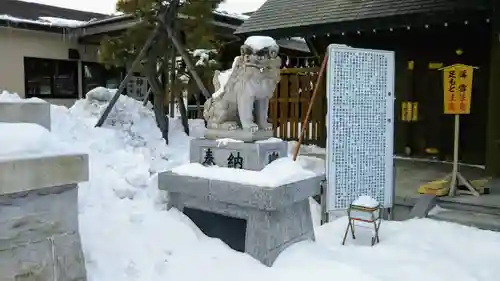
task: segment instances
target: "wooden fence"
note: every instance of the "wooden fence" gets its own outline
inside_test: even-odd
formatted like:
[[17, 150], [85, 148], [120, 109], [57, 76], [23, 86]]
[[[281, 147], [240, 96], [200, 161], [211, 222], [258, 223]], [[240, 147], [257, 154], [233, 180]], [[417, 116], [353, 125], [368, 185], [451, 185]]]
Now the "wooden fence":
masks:
[[[270, 111], [269, 116], [275, 129], [275, 136], [287, 140], [297, 140], [304, 125], [303, 121], [307, 113], [308, 108], [318, 76], [319, 68], [315, 67], [313, 68], [290, 68], [281, 70], [281, 80], [270, 102]], [[325, 125], [326, 113], [326, 91], [324, 83], [320, 83], [319, 91], [313, 106], [304, 137], [304, 143], [309, 144], [315, 144], [321, 146], [325, 146], [326, 136], [326, 129]]]
[[[312, 67], [310, 68], [289, 68], [281, 70], [281, 79], [270, 102], [269, 111], [269, 118], [273, 125], [275, 136], [286, 140], [298, 140], [303, 126], [303, 121], [307, 113], [308, 108], [318, 76], [319, 67]], [[326, 117], [326, 92], [325, 83], [323, 82], [318, 90], [318, 95], [314, 103], [304, 137], [303, 143], [308, 144], [315, 144], [324, 147], [326, 144], [326, 129], [325, 125]], [[202, 118], [203, 104], [201, 107], [195, 106], [188, 106], [188, 117], [191, 119]]]

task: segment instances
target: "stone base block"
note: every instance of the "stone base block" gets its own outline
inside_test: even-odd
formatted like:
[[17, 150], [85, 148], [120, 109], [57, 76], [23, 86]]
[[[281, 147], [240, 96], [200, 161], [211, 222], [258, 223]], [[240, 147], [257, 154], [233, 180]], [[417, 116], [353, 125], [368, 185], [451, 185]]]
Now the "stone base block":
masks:
[[273, 188], [252, 186], [229, 182], [211, 180], [180, 175], [170, 172], [160, 173], [159, 182], [159, 188], [169, 192], [169, 208], [176, 207], [190, 217], [207, 236], [219, 238], [234, 249], [246, 252], [267, 266], [271, 266], [280, 253], [289, 246], [297, 242], [307, 239], [314, 239], [314, 233], [309, 202], [308, 198], [320, 194], [320, 184], [324, 177], [320, 176]]
[[17, 281], [22, 280], [54, 280], [59, 281], [74, 280], [82, 281], [86, 280], [85, 264], [78, 232], [78, 192], [76, 183], [60, 186], [0, 195], [0, 252], [0, 270], [1, 280]]
[[0, 158], [0, 195], [21, 192], [54, 186], [83, 182], [89, 180], [89, 168], [88, 155], [82, 154], [74, 155], [44, 156], [34, 158], [17, 158], [13, 159], [5, 158]]
[[286, 157], [288, 152], [287, 142], [283, 141], [275, 142], [256, 142], [252, 143], [236, 142], [232, 142], [222, 143], [215, 140], [201, 139], [192, 139], [190, 145], [190, 162], [195, 163], [200, 163], [206, 165], [215, 165], [223, 167], [241, 168], [242, 169], [258, 171], [262, 170], [266, 165], [279, 158]]
[[32, 123], [37, 124], [50, 130], [51, 128], [51, 123], [50, 104], [42, 102], [0, 102], [0, 122], [11, 123]]

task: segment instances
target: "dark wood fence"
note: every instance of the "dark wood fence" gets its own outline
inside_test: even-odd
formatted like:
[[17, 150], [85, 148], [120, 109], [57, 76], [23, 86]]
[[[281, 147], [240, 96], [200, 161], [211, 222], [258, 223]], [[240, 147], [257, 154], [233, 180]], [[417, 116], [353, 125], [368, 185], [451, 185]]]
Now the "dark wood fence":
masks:
[[306, 131], [304, 137], [304, 143], [315, 144], [325, 146], [326, 132], [325, 122], [326, 116], [326, 107], [325, 103], [326, 97], [326, 91], [323, 83], [320, 84], [320, 88], [312, 109], [311, 115], [308, 124], [303, 124], [318, 76], [319, 67], [313, 67], [311, 68], [289, 68], [281, 70], [281, 80], [278, 85], [273, 97], [270, 101], [270, 111], [269, 116], [275, 129], [275, 136], [287, 140], [297, 140], [303, 127], [306, 126]]

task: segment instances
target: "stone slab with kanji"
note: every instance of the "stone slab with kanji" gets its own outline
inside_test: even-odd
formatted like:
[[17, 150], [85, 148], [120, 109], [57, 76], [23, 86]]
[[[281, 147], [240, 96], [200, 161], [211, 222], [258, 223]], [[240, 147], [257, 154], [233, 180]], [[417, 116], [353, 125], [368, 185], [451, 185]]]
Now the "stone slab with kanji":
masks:
[[284, 141], [274, 141], [270, 142], [266, 141], [247, 143], [243, 142], [221, 141], [205, 139], [193, 139], [190, 143], [190, 162], [203, 164], [208, 166], [213, 165], [224, 167], [259, 171], [274, 160], [287, 156], [288, 144]]

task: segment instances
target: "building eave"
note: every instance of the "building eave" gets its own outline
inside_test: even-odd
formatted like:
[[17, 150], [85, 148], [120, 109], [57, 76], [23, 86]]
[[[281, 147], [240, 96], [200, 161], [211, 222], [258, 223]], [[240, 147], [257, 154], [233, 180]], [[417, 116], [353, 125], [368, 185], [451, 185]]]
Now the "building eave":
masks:
[[347, 21], [303, 26], [293, 26], [276, 29], [259, 29], [248, 32], [240, 32], [236, 31], [234, 35], [243, 36], [263, 35], [277, 38], [292, 37], [320, 36], [329, 35], [341, 35], [345, 33], [360, 33], [373, 32], [393, 29], [413, 27], [424, 27], [425, 25], [434, 26], [438, 25], [442, 27], [444, 23], [452, 24], [453, 23], [463, 23], [465, 21], [480, 21], [485, 19], [491, 17], [491, 12], [486, 10], [475, 10], [471, 11], [444, 11], [433, 13], [423, 14], [419, 13], [386, 17]]
[[1, 19], [0, 20], [0, 27], [7, 28], [20, 29], [45, 32], [59, 34], [67, 34], [71, 32], [71, 28], [62, 27], [58, 26], [40, 24], [25, 22], [18, 22], [9, 20]]
[[[140, 20], [131, 15], [121, 15], [119, 16], [113, 17], [96, 21], [93, 21], [78, 27], [72, 29], [72, 34], [75, 36], [80, 38], [83, 37], [120, 31], [128, 29], [140, 23]], [[211, 23], [215, 26], [220, 27], [227, 28], [233, 31], [237, 29], [239, 25], [213, 20]], [[180, 14], [178, 17], [181, 19], [187, 19], [190, 17]], [[236, 20], [233, 17], [232, 21]], [[222, 16], [219, 13], [218, 16]]]

